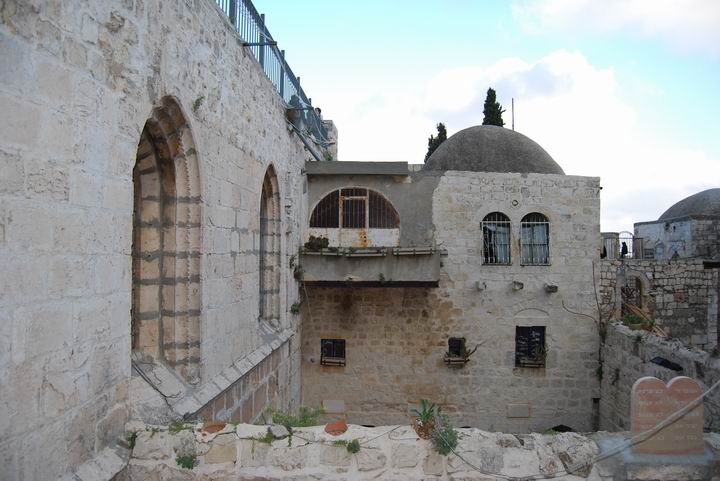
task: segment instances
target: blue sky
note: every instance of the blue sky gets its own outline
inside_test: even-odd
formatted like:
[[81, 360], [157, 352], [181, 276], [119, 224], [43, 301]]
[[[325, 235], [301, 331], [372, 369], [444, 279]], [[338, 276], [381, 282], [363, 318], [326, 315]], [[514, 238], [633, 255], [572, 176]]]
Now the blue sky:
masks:
[[720, 1], [713, 0], [616, 0], [412, 1], [408, 0], [359, 2], [316, 0], [310, 2], [255, 0], [257, 10], [266, 14], [266, 23], [314, 104], [339, 126], [339, 160], [401, 160], [420, 164], [436, 122], [445, 122], [450, 134], [481, 122], [483, 97], [488, 86], [496, 88], [509, 127], [510, 98], [516, 101], [516, 129], [534, 139], [548, 151], [568, 174], [601, 176], [602, 180], [602, 230], [631, 230], [633, 222], [655, 219], [675, 201], [705, 188], [720, 187]]

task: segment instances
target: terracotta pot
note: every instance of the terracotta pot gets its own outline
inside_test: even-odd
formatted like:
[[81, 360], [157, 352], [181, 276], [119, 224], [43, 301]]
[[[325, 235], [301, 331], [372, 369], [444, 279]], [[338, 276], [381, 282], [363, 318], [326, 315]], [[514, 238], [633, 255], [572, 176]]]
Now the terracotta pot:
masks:
[[202, 427], [202, 431], [209, 433], [215, 433], [220, 431], [226, 426], [226, 422], [216, 421], [213, 421], [209, 422], [205, 422]]
[[330, 423], [326, 424], [325, 428], [325, 432], [329, 434], [337, 436], [346, 432], [348, 428], [347, 423], [344, 419], [342, 419], [335, 422]]
[[413, 428], [419, 437], [426, 440], [431, 438], [433, 432], [435, 428], [435, 421], [436, 420], [432, 419], [424, 424], [418, 417], [413, 420]]

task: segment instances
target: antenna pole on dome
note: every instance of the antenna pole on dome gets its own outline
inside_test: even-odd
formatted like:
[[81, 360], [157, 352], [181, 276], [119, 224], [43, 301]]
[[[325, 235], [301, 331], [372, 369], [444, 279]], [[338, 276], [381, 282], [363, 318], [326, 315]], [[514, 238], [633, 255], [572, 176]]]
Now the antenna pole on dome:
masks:
[[512, 124], [512, 128], [513, 132], [515, 130], [514, 125], [514, 98], [512, 98], [511, 101], [511, 108]]

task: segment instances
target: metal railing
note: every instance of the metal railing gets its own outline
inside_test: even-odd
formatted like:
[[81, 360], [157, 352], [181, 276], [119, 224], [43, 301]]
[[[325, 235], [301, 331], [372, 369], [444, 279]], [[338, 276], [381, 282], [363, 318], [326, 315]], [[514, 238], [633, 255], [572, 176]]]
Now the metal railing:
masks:
[[328, 133], [320, 116], [311, 105], [311, 99], [308, 98], [300, 85], [300, 78], [296, 77], [284, 58], [285, 51], [278, 49], [277, 45], [265, 24], [264, 15], [259, 14], [250, 0], [215, 0], [220, 9], [225, 13], [240, 36], [245, 42], [244, 46], [251, 51], [260, 64], [269, 80], [272, 82], [280, 96], [292, 111], [295, 118], [301, 121], [295, 125], [301, 125], [306, 134], [310, 134], [319, 145], [324, 148], [328, 145]]

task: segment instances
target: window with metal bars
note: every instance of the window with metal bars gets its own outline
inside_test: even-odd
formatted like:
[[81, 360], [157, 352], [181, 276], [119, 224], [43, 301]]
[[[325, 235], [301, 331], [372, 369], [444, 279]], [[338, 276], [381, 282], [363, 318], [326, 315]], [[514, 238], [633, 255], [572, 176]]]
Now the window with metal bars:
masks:
[[466, 342], [465, 338], [448, 338], [448, 352], [449, 356], [454, 357], [461, 357], [465, 355], [466, 349]]
[[363, 228], [386, 229], [399, 228], [399, 217], [395, 209], [390, 202], [377, 192], [364, 188], [344, 188], [332, 192], [324, 197], [314, 208], [310, 220], [310, 228], [343, 228], [356, 229]]
[[521, 221], [521, 264], [526, 265], [549, 265], [549, 221], [543, 214], [537, 213], [530, 213], [523, 217]]
[[546, 364], [546, 359], [545, 326], [516, 326], [515, 349], [515, 367], [544, 368]]
[[483, 245], [483, 264], [510, 264], [510, 220], [505, 214], [498, 212], [489, 213], [482, 221]]
[[321, 365], [340, 366], [346, 366], [345, 345], [345, 339], [321, 339]]

